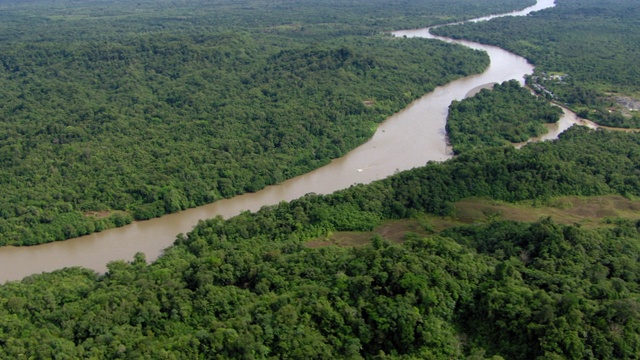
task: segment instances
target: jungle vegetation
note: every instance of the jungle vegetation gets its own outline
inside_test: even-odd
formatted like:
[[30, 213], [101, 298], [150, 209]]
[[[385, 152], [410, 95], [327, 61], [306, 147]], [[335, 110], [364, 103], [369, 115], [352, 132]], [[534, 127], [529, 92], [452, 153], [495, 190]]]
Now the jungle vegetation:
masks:
[[556, 106], [551, 105], [548, 100], [532, 95], [528, 89], [522, 87], [518, 81], [511, 80], [500, 84], [495, 84], [491, 90], [483, 89], [472, 97], [453, 102], [449, 107], [446, 128], [449, 141], [453, 148], [454, 153], [458, 154], [466, 150], [482, 146], [497, 146], [512, 143], [520, 143], [525, 142], [531, 138], [544, 134], [548, 131], [544, 126], [544, 124], [557, 122], [562, 114], [562, 109]]
[[382, 1], [308, 1], [278, 2], [252, 1], [194, 1], [178, 3], [170, 1], [107, 1], [84, 2], [0, 1], [0, 143], [0, 245], [29, 245], [66, 239], [189, 208], [247, 192], [252, 192], [319, 167], [369, 139], [378, 123], [439, 84], [483, 70], [488, 64], [487, 55], [457, 46], [416, 39], [394, 39], [383, 32], [398, 27], [420, 26], [526, 6], [532, 1], [504, 0], [481, 5], [472, 0], [404, 2], [395, 5]]
[[[0, 285], [0, 358], [299, 359], [636, 359], [640, 351], [640, 218], [611, 217], [598, 226], [560, 225], [547, 216], [530, 223], [489, 218], [485, 221], [436, 231], [428, 222], [435, 216], [455, 216], [454, 202], [471, 198], [552, 203], [557, 196], [621, 195], [632, 200], [640, 197], [640, 135], [573, 127], [554, 141], [531, 144], [519, 149], [485, 137], [462, 149], [456, 158], [400, 173], [368, 185], [359, 185], [325, 196], [311, 195], [225, 220], [220, 217], [201, 221], [190, 233], [177, 235], [174, 245], [151, 265], [140, 252], [131, 262], [113, 261], [104, 275], [73, 267]], [[266, 26], [270, 19], [311, 1], [269, 2], [269, 12], [252, 1], [218, 2], [216, 11], [206, 11], [208, 2], [190, 2], [183, 7], [154, 8], [152, 1], [124, 2], [112, 8], [113, 1], [71, 2], [0, 2], [2, 42], [0, 75], [7, 90], [1, 93], [0, 240], [23, 245], [41, 241], [33, 234], [79, 233], [85, 221], [107, 227], [150, 216], [251, 189], [254, 173], [266, 177], [278, 172], [259, 172], [272, 157], [305, 170], [363, 140], [386, 113], [437, 83], [483, 68], [487, 61], [481, 54], [431, 42], [355, 34], [364, 28], [374, 34], [406, 16], [417, 23], [462, 17], [463, 13], [425, 19], [415, 6], [439, 8], [430, 2], [412, 2], [406, 15], [397, 7], [381, 8], [391, 19], [378, 24], [337, 21], [364, 11], [344, 1], [325, 13], [300, 11], [313, 20], [298, 29], [292, 21]], [[509, 81], [476, 97], [452, 105], [464, 114], [498, 114], [514, 105], [535, 113], [553, 115]], [[376, 233], [364, 247], [310, 246], [313, 241], [330, 238], [334, 232], [367, 233], [382, 223], [408, 218], [421, 224], [419, 231], [407, 231], [400, 241]], [[50, 192], [44, 187], [50, 177], [66, 183]], [[289, 109], [306, 110], [304, 122], [290, 117]], [[206, 35], [192, 36], [201, 23], [207, 23]], [[213, 171], [216, 181], [199, 177], [199, 171]], [[135, 22], [137, 6], [148, 20]], [[307, 97], [331, 106], [310, 106]], [[251, 175], [240, 175], [243, 166], [253, 166]], [[465, 116], [459, 123], [480, 128]], [[219, 165], [232, 164], [227, 173], [215, 167]], [[101, 210], [109, 217], [85, 216]], [[521, 130], [501, 134], [508, 139]], [[383, 2], [370, 1], [371, 10]]]
[[540, 93], [568, 106], [582, 117], [592, 120], [602, 125], [617, 127], [640, 128], [640, 89], [638, 81], [640, 77], [640, 21], [636, 15], [640, 12], [640, 3], [626, 0], [556, 0], [557, 6], [537, 12], [523, 18], [499, 18], [489, 22], [437, 28], [435, 33], [458, 38], [465, 38], [499, 46], [527, 58], [536, 66], [535, 73], [527, 82], [535, 86]]
[[0, 287], [0, 358], [143, 358], [166, 359], [260, 358], [441, 359], [634, 359], [640, 350], [640, 312], [639, 297], [640, 219], [616, 218], [596, 228], [557, 224], [547, 217], [532, 223], [494, 220], [435, 232], [425, 223], [424, 232], [407, 232], [399, 244], [374, 234], [369, 245], [358, 247], [308, 247], [306, 240], [327, 237], [334, 231], [368, 231], [381, 222], [404, 217], [421, 218], [425, 211], [447, 213], [453, 200], [474, 195], [505, 199], [544, 199], [560, 194], [623, 194], [639, 196], [640, 141], [637, 135], [573, 128], [558, 141], [531, 144], [518, 151], [509, 146], [473, 149], [452, 160], [401, 173], [369, 185], [360, 185], [326, 196], [312, 195], [226, 220], [219, 218], [202, 221], [191, 233], [178, 235], [175, 243], [158, 261], [148, 265], [142, 253], [131, 262], [112, 262], [103, 276], [77, 267], [29, 277]]

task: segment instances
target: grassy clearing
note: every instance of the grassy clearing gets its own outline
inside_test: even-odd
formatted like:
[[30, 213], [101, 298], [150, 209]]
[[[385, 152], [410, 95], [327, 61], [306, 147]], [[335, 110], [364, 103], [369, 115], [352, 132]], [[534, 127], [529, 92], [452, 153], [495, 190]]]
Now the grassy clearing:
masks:
[[450, 227], [475, 223], [481, 223], [499, 220], [510, 220], [526, 222], [533, 222], [545, 217], [551, 217], [556, 223], [565, 224], [580, 224], [586, 227], [595, 227], [610, 226], [611, 220], [617, 218], [640, 219], [640, 200], [632, 200], [619, 196], [598, 196], [596, 197], [563, 197], [542, 201], [526, 201], [513, 204], [487, 199], [465, 199], [454, 204], [455, 212], [453, 216], [441, 217], [427, 214], [419, 218], [388, 221], [369, 232], [333, 232], [322, 238], [313, 239], [307, 242], [307, 246], [313, 248], [332, 245], [344, 247], [363, 246], [369, 244], [373, 236], [377, 234], [389, 241], [399, 243], [403, 241], [407, 233], [416, 233], [422, 235], [439, 232]]
[[499, 219], [532, 222], [544, 217], [551, 217], [555, 222], [563, 224], [572, 224], [577, 223], [585, 226], [598, 227], [603, 225], [608, 218], [640, 218], [640, 201], [627, 199], [621, 196], [599, 196], [597, 197], [566, 197], [556, 198], [545, 201], [529, 201], [512, 204], [485, 199], [465, 199], [455, 204], [456, 211], [455, 217], [465, 223], [488, 221]]
[[306, 246], [313, 248], [334, 245], [344, 247], [362, 246], [367, 245], [371, 242], [372, 237], [377, 234], [389, 241], [399, 243], [403, 241], [407, 232], [417, 233], [422, 235], [429, 233], [421, 223], [425, 223], [419, 219], [403, 219], [388, 221], [369, 232], [353, 232], [345, 231], [333, 232], [324, 237], [313, 239], [307, 242]]

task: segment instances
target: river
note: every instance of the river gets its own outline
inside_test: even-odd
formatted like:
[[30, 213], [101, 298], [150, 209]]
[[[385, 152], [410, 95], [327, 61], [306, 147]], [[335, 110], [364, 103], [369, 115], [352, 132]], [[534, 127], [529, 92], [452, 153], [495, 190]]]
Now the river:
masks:
[[[18, 280], [35, 273], [48, 272], [66, 267], [81, 266], [100, 272], [106, 271], [106, 263], [116, 260], [132, 260], [135, 252], [144, 252], [148, 260], [155, 260], [175, 239], [177, 233], [187, 233], [201, 220], [219, 215], [228, 218], [246, 210], [256, 211], [265, 206], [295, 199], [308, 193], [327, 194], [350, 186], [357, 183], [368, 183], [390, 176], [395, 172], [425, 165], [429, 161], [445, 161], [453, 156], [446, 142], [445, 125], [448, 107], [453, 100], [460, 100], [482, 88], [516, 78], [522, 83], [525, 75], [533, 73], [533, 67], [523, 58], [496, 47], [464, 41], [456, 41], [431, 35], [427, 29], [393, 32], [397, 36], [435, 38], [445, 41], [458, 43], [487, 52], [492, 60], [489, 68], [481, 74], [457, 80], [441, 87], [413, 102], [406, 108], [384, 121], [370, 140], [342, 157], [319, 169], [255, 193], [247, 194], [151, 220], [135, 222], [127, 226], [64, 241], [29, 247], [0, 247], [0, 282]], [[579, 121], [572, 113], [565, 111], [565, 115], [558, 124], [550, 126], [550, 132], [541, 139], [555, 138], [562, 131]], [[554, 6], [554, 0], [538, 0], [537, 4], [522, 11], [477, 19], [470, 21], [486, 20], [497, 16], [520, 15]]]

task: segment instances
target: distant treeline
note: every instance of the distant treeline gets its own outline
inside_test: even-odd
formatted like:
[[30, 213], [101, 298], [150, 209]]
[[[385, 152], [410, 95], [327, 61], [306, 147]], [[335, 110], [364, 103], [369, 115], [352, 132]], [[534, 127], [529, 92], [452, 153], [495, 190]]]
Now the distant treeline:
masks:
[[252, 33], [271, 33], [284, 35], [306, 43], [348, 35], [368, 36], [391, 30], [419, 28], [492, 14], [509, 12], [535, 4], [536, 0], [493, 0], [489, 2], [479, 2], [475, 0], [429, 0], [413, 1], [401, 0], [393, 2], [382, 0], [301, 0], [276, 1], [254, 0], [197, 0], [177, 2], [173, 0], [148, 0], [60, 1], [36, 0], [26, 1], [0, 0], [0, 42], [9, 43], [40, 42], [53, 42], [65, 44], [77, 41], [103, 42], [124, 41], [131, 35], [190, 34], [200, 36], [228, 31], [248, 31]]
[[581, 195], [615, 193], [639, 196], [640, 140], [637, 135], [573, 128], [558, 141], [529, 145], [518, 151], [510, 147], [473, 150], [444, 163], [404, 172], [373, 184], [357, 186], [328, 196], [310, 196], [225, 220], [219, 218], [203, 221], [188, 235], [179, 235], [175, 244], [155, 263], [148, 266], [140, 253], [131, 264], [113, 261], [103, 277], [82, 269], [67, 269], [0, 286], [0, 358], [52, 358], [62, 355], [72, 358], [280, 358], [423, 359], [559, 359], [563, 358], [634, 359], [640, 351], [640, 310], [639, 293], [640, 221], [616, 219], [606, 227], [593, 229], [558, 225], [546, 218], [533, 224], [499, 221], [456, 228], [428, 236], [406, 233], [403, 245], [393, 244], [376, 235], [369, 246], [357, 248], [326, 247], [309, 249], [304, 240], [325, 236], [333, 230], [366, 231], [385, 220], [405, 216], [420, 217], [423, 211], [448, 212], [447, 203], [461, 197], [490, 195], [500, 199], [538, 199], [561, 194]]

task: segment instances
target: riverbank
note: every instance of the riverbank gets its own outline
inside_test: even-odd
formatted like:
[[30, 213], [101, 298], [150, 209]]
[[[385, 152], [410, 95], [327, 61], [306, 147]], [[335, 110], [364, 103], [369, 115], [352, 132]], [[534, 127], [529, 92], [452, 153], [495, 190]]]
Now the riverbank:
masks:
[[[106, 271], [106, 263], [116, 260], [131, 260], [136, 252], [145, 252], [147, 260], [153, 261], [161, 255], [164, 249], [173, 244], [176, 234], [189, 232], [200, 220], [221, 216], [227, 219], [244, 211], [257, 211], [262, 207], [296, 199], [308, 193], [327, 194], [358, 184], [365, 184], [388, 177], [399, 171], [423, 166], [430, 161], [443, 161], [453, 157], [447, 146], [445, 127], [448, 107], [452, 101], [463, 99], [470, 90], [489, 83], [501, 83], [514, 78], [524, 83], [524, 76], [533, 72], [533, 66], [523, 58], [496, 47], [461, 41], [456, 42], [487, 53], [492, 61], [489, 68], [480, 74], [453, 81], [425, 95], [380, 124], [374, 136], [366, 143], [326, 166], [309, 173], [262, 190], [169, 215], [65, 241], [20, 248], [6, 247], [0, 249], [0, 282], [20, 279], [31, 274], [73, 266], [81, 266], [100, 272]], [[434, 38], [426, 29], [393, 32], [397, 36]], [[537, 3], [553, 6], [553, 1], [542, 0]]]

